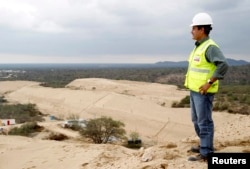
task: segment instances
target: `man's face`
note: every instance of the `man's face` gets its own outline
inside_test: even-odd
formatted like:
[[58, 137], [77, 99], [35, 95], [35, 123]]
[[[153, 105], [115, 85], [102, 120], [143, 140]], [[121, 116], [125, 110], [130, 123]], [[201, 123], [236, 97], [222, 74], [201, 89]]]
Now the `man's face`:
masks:
[[191, 33], [193, 37], [191, 38], [198, 41], [202, 39], [204, 34], [204, 28], [198, 29], [198, 27], [197, 26], [193, 26], [192, 29]]

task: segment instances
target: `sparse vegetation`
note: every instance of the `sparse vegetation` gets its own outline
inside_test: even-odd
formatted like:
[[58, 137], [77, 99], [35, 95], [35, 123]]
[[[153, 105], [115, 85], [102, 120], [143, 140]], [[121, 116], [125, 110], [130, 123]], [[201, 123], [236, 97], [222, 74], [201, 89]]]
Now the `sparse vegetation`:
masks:
[[109, 142], [111, 138], [119, 139], [124, 138], [125, 133], [126, 133], [124, 129], [122, 128], [125, 126], [122, 122], [114, 120], [110, 117], [104, 117], [106, 116], [94, 119], [90, 119], [84, 129], [80, 131], [80, 134], [85, 137], [92, 139], [93, 142], [97, 144], [105, 144]]
[[215, 95], [214, 105], [213, 110], [218, 111], [227, 111], [230, 113], [234, 113], [250, 115], [250, 86], [248, 85], [226, 85], [221, 87], [219, 93]]
[[28, 122], [24, 124], [19, 127], [15, 127], [11, 129], [10, 130], [8, 134], [11, 135], [16, 135], [27, 136], [31, 136], [31, 134], [33, 134], [37, 132], [41, 132], [39, 131], [43, 130], [43, 127], [39, 126], [36, 122]]
[[0, 119], [10, 119], [14, 118], [16, 122], [17, 123], [21, 123], [39, 121], [44, 121], [43, 116], [43, 114], [37, 109], [35, 104], [0, 104]]
[[[233, 113], [250, 115], [250, 86], [248, 85], [232, 85], [226, 86], [228, 85], [222, 85], [224, 86], [220, 87], [219, 91], [215, 96], [213, 108], [214, 111], [226, 111], [230, 113]], [[171, 107], [177, 108], [190, 107], [190, 98], [191, 97], [187, 96], [184, 98], [179, 102], [174, 102]]]

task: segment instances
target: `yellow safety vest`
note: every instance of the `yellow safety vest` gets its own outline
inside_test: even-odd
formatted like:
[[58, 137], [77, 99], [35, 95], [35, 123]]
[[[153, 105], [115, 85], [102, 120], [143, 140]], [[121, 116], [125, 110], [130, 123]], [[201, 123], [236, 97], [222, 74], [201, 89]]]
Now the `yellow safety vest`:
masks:
[[[209, 39], [208, 40], [204, 42], [197, 47], [194, 48], [189, 57], [189, 65], [188, 70], [186, 75], [185, 84], [183, 85], [189, 89], [196, 92], [199, 92], [199, 88], [207, 82], [212, 76], [216, 68], [216, 66], [212, 63], [207, 62], [205, 55], [207, 48], [211, 45], [219, 46], [213, 41], [214, 40]], [[219, 82], [217, 79], [210, 87], [207, 92], [210, 93], [216, 93], [218, 90]]]

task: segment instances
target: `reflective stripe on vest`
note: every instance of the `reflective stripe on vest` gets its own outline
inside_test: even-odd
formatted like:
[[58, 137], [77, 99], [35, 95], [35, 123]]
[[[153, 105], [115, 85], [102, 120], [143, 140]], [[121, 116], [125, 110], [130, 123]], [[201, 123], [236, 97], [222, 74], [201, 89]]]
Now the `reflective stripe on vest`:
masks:
[[209, 73], [209, 70], [204, 70], [191, 67], [190, 70], [195, 72], [208, 73]]
[[[197, 47], [195, 47], [193, 51], [191, 53], [189, 59], [189, 67], [186, 75], [185, 84], [184, 83], [185, 87], [186, 87], [193, 91], [199, 92], [199, 88], [206, 83], [209, 78], [211, 78], [216, 68], [216, 66], [212, 63], [207, 62], [205, 55], [207, 48], [211, 45], [219, 46], [213, 41], [214, 40], [209, 39], [208, 40], [204, 42]], [[210, 93], [216, 93], [218, 90], [218, 86], [219, 84], [218, 79], [217, 81], [213, 83], [210, 87], [207, 92]]]

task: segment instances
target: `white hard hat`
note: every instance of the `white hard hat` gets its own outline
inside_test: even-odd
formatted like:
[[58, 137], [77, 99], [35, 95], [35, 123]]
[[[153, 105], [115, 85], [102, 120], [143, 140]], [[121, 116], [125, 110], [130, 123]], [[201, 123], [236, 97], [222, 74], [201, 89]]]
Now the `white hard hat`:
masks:
[[211, 25], [213, 24], [212, 19], [210, 15], [206, 13], [200, 13], [196, 14], [193, 18], [192, 23], [190, 26], [206, 25]]

